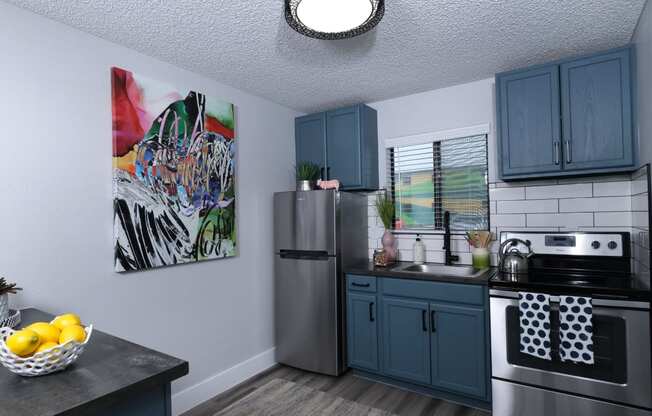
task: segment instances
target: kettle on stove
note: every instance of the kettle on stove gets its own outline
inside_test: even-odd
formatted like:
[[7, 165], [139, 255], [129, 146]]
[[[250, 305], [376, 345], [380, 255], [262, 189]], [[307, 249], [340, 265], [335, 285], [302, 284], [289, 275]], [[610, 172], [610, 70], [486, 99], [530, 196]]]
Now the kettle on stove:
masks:
[[[504, 241], [499, 248], [499, 263], [498, 267], [500, 272], [514, 275], [517, 274], [524, 274], [528, 273], [528, 260], [534, 253], [531, 248], [530, 243], [517, 238], [511, 238]], [[528, 248], [528, 253], [524, 254], [518, 249], [517, 244], [521, 244]]]

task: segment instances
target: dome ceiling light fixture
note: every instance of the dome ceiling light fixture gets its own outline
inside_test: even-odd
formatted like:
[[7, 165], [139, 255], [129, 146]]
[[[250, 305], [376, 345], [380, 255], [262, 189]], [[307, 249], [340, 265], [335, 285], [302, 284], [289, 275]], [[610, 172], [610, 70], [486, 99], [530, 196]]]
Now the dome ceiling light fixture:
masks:
[[289, 26], [299, 33], [312, 38], [328, 40], [335, 40], [351, 38], [365, 33], [374, 28], [381, 20], [385, 12], [384, 0], [285, 0], [285, 17]]

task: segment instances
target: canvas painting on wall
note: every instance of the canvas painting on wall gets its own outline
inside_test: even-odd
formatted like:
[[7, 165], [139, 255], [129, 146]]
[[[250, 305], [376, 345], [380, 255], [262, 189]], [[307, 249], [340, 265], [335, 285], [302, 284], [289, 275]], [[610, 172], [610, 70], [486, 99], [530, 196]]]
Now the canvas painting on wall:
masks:
[[119, 68], [112, 68], [113, 163], [114, 215], [114, 262], [116, 271], [135, 271], [163, 266], [230, 257], [237, 255], [236, 223], [235, 158], [236, 151], [234, 105], [191, 91], [182, 91], [165, 84]]

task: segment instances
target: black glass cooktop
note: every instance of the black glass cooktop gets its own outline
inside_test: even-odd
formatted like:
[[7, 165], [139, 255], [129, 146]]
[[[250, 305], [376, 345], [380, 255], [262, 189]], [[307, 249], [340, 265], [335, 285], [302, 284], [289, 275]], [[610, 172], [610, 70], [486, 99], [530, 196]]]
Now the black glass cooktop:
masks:
[[613, 271], [608, 272], [567, 270], [531, 270], [528, 274], [511, 275], [499, 272], [489, 280], [490, 287], [514, 290], [530, 290], [559, 295], [564, 294], [575, 294], [587, 296], [593, 296], [600, 295], [632, 298], [650, 300], [650, 289], [636, 276], [632, 274]]

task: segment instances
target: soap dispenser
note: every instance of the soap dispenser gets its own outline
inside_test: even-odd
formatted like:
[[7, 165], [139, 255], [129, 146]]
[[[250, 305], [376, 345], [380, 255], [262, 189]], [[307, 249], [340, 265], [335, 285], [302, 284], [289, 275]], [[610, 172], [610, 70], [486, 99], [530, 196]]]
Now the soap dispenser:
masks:
[[417, 234], [415, 243], [414, 243], [413, 247], [414, 259], [414, 263], [417, 264], [422, 264], [425, 262], [426, 252], [424, 243], [421, 241], [420, 234]]

